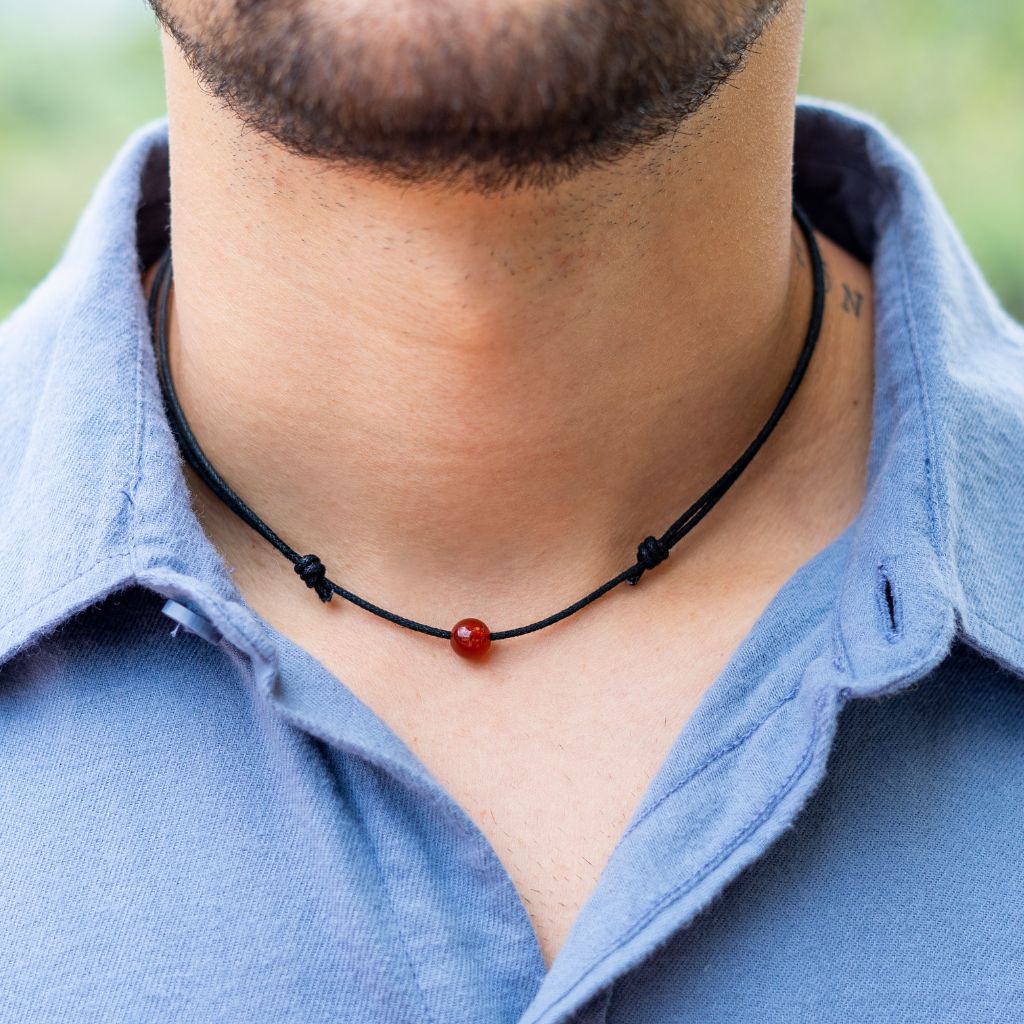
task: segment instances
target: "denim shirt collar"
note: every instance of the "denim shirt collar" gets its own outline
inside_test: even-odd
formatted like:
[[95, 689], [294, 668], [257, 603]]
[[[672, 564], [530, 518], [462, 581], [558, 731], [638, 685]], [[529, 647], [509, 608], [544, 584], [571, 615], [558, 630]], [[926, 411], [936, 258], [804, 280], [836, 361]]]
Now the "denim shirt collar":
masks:
[[[999, 306], [915, 159], [879, 124], [837, 105], [802, 99], [798, 108], [794, 169], [796, 193], [820, 229], [872, 264], [876, 289], [876, 394], [868, 489], [861, 512], [849, 530], [837, 622], [853, 677], [865, 691], [883, 684], [886, 645], [863, 627], [864, 587], [870, 582], [873, 610], [893, 636], [914, 629], [917, 619], [954, 621], [962, 636], [1018, 671], [1024, 671], [1021, 569], [1024, 537], [1024, 345], [1021, 330]], [[191, 511], [180, 463], [161, 408], [139, 271], [165, 233], [167, 205], [167, 128], [164, 120], [145, 126], [129, 139], [95, 191], [60, 261], [0, 332], [0, 425], [6, 441], [0, 454], [0, 499], [5, 525], [0, 544], [0, 659], [105, 594], [134, 582], [217, 606], [227, 623], [247, 624], [250, 615]]]

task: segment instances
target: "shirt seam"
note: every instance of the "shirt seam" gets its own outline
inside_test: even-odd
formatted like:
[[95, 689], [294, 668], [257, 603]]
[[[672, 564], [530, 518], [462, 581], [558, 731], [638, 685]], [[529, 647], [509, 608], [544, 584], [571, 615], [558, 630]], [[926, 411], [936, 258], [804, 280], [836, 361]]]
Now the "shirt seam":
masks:
[[[134, 447], [131, 470], [131, 479], [127, 494], [130, 507], [130, 523], [131, 546], [130, 554], [133, 571], [138, 575], [138, 511], [135, 498], [141, 487], [143, 438], [145, 423], [145, 409], [143, 395], [143, 347], [147, 342], [149, 316], [147, 310], [146, 317], [147, 330], [137, 332], [135, 359], [135, 406]], [[138, 250], [138, 238], [134, 249]], [[139, 288], [142, 288], [140, 276]]]
[[[970, 614], [975, 618], [1008, 639], [1018, 643], [1024, 643], [1024, 637], [1018, 634], [1010, 632], [1004, 627], [997, 624], [986, 616], [972, 609]], [[1024, 676], [1024, 669], [1020, 672]]]
[[698, 765], [686, 776], [662, 795], [658, 800], [643, 811], [624, 833], [620, 841], [624, 841], [666, 801], [686, 787], [708, 768], [728, 754], [740, 748], [760, 730], [782, 707], [796, 698], [800, 691], [802, 684], [802, 676], [796, 685], [751, 726], [747, 730], [721, 746]]
[[128, 559], [130, 563], [132, 552], [127, 549], [119, 549], [93, 562], [88, 566], [65, 580], [57, 587], [46, 592], [5, 622], [2, 627], [5, 632], [18, 623], [41, 605], [59, 595], [83, 578], [88, 576], [107, 563], [119, 559]]
[[[934, 552], [940, 564], [944, 582], [948, 582], [946, 527], [936, 501], [936, 483], [933, 471], [935, 451], [935, 434], [930, 397], [923, 372], [917, 326], [909, 285], [909, 277], [905, 253], [905, 245], [896, 246], [900, 269], [901, 301], [904, 322], [908, 332], [917, 385], [915, 399], [924, 425], [925, 459], [924, 468], [928, 491], [929, 538]], [[892, 214], [892, 201], [890, 195], [885, 195], [886, 212]], [[899, 230], [901, 242], [905, 242], [904, 231], [900, 223]]]
[[[411, 955], [408, 935], [386, 872], [380, 862], [380, 857], [374, 856], [373, 860], [381, 883], [400, 939], [405, 960], [429, 1024], [434, 1024], [434, 1017], [419, 975], [415, 958]], [[327, 763], [336, 787], [338, 782], [337, 773], [329, 757], [325, 757], [321, 748], [321, 756]], [[311, 737], [319, 746], [325, 742], [310, 732]]]
[[583, 973], [553, 1001], [546, 1006], [539, 1016], [543, 1017], [565, 1000], [610, 956], [625, 945], [653, 921], [658, 915], [699, 884], [726, 861], [742, 842], [753, 837], [765, 823], [773, 810], [793, 788], [813, 761], [813, 751], [819, 735], [821, 716], [825, 703], [825, 691], [821, 690], [817, 696], [811, 734], [793, 770], [773, 792], [754, 817], [738, 829], [727, 842], [684, 881], [664, 892], [647, 907], [633, 925], [600, 953]]

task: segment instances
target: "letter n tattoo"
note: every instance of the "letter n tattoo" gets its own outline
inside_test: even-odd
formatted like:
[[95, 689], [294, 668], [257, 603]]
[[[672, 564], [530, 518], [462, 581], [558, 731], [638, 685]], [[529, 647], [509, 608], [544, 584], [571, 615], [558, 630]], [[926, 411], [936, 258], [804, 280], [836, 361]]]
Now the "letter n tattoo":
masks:
[[843, 303], [842, 307], [844, 311], [853, 313], [856, 318], [860, 318], [863, 299], [862, 293], [852, 290], [848, 284], [843, 283]]

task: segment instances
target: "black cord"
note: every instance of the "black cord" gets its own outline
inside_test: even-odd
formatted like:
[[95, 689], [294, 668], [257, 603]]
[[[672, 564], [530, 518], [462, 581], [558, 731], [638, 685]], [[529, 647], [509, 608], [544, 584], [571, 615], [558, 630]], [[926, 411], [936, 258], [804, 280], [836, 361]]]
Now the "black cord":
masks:
[[[231, 489], [206, 457], [189, 426], [173, 384], [168, 360], [167, 298], [172, 280], [171, 250], [168, 246], [157, 267], [148, 304], [150, 322], [155, 335], [159, 379], [172, 430], [185, 460], [216, 496], [233, 512], [292, 562], [295, 572], [326, 604], [336, 595], [382, 618], [413, 631], [450, 640], [451, 630], [430, 626], [391, 612], [364, 599], [328, 578], [323, 562], [314, 554], [301, 554], [284, 541]], [[825, 301], [825, 278], [822, 258], [809, 218], [795, 201], [792, 211], [810, 250], [813, 280], [813, 301], [809, 326], [801, 353], [782, 395], [760, 431], [730, 468], [659, 537], [649, 536], [638, 545], [636, 562], [573, 604], [549, 616], [517, 628], [491, 632], [490, 641], [507, 639], [538, 631], [571, 616], [624, 582], [635, 586], [644, 573], [666, 560], [673, 546], [688, 534], [725, 495], [767, 440], [782, 417], [803, 380], [821, 331]]]

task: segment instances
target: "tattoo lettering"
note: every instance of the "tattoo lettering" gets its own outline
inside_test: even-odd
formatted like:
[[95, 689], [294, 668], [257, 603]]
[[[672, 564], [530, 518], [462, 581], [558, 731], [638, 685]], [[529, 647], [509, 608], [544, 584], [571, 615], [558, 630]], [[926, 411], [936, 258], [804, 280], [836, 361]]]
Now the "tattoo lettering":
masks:
[[[842, 311], [851, 314], [857, 319], [861, 318], [864, 300], [864, 294], [843, 281], [842, 286], [842, 300], [841, 307]], [[802, 249], [802, 241], [794, 233], [794, 254], [797, 265], [802, 269], [806, 269], [809, 265]], [[823, 260], [824, 286], [825, 294], [829, 295], [833, 290], [833, 280], [829, 264]]]
[[843, 283], [843, 300], [842, 309], [846, 312], [852, 313], [856, 318], [860, 318], [863, 299], [863, 294], [859, 291], [853, 290], [848, 284]]

